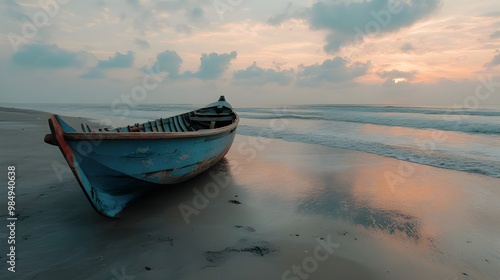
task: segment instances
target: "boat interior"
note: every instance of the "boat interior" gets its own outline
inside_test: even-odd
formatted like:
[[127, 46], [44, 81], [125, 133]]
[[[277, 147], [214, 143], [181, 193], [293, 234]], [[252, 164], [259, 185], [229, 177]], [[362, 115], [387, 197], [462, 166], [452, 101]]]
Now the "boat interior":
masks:
[[[232, 109], [224, 106], [212, 106], [167, 118], [162, 118], [146, 122], [141, 124], [137, 123], [131, 126], [120, 127], [113, 129], [99, 129], [100, 132], [190, 132], [202, 130], [220, 128], [231, 124], [236, 120], [237, 116]], [[83, 132], [96, 132], [91, 130], [88, 125], [82, 123], [81, 126]]]

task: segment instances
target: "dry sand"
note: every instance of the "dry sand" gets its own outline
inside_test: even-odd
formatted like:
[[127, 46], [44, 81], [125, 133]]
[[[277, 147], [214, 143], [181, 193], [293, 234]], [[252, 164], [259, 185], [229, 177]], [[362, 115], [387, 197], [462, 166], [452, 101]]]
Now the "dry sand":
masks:
[[[359, 152], [238, 135], [227, 157], [211, 170], [185, 183], [163, 187], [138, 200], [123, 212], [120, 219], [106, 219], [93, 211], [57, 148], [43, 143], [43, 135], [49, 132], [46, 113], [2, 108], [0, 112], [0, 128], [2, 132], [0, 170], [6, 174], [8, 165], [16, 165], [17, 181], [16, 273], [7, 272], [7, 229], [1, 225], [0, 279], [129, 279], [454, 279], [500, 279], [500, 179], [435, 168]], [[6, 223], [6, 186], [1, 197], [0, 223]], [[398, 174], [398, 168], [405, 176], [389, 185], [385, 174]], [[180, 210], [181, 205], [195, 210], [187, 223]], [[208, 192], [209, 196], [201, 199], [199, 193]], [[82, 121], [73, 117], [71, 123]]]

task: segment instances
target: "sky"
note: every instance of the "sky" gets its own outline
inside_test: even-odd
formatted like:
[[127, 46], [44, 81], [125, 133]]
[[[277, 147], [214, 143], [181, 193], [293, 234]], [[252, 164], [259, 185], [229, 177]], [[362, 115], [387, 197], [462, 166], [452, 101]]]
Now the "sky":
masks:
[[149, 103], [204, 104], [215, 100], [223, 94], [235, 106], [253, 106], [307, 104], [374, 104], [420, 106], [485, 106], [500, 103], [500, 0], [323, 0], [317, 1], [209, 0], [126, 0], [120, 1], [86, 0], [5, 0], [0, 2], [0, 103]]

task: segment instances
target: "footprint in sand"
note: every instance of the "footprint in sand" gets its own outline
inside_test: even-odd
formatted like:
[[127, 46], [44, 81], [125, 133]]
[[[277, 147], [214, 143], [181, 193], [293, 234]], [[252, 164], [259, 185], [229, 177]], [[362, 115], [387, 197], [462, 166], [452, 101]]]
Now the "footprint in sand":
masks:
[[249, 232], [255, 232], [255, 229], [249, 226], [235, 225], [234, 227], [236, 228], [245, 230]]
[[264, 256], [270, 254], [279, 250], [279, 249], [270, 243], [266, 241], [250, 241], [247, 239], [243, 239], [238, 241], [236, 245], [228, 247], [222, 250], [216, 251], [206, 251], [204, 254], [208, 262], [213, 264], [209, 266], [216, 266], [232, 256], [239, 253], [250, 253], [255, 256]]

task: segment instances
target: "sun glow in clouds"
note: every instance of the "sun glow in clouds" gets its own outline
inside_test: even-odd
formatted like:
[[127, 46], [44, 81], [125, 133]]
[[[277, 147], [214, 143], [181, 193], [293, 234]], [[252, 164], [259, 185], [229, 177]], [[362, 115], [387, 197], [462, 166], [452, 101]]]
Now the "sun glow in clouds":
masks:
[[393, 80], [395, 84], [406, 82], [408, 81], [404, 78], [396, 78]]

